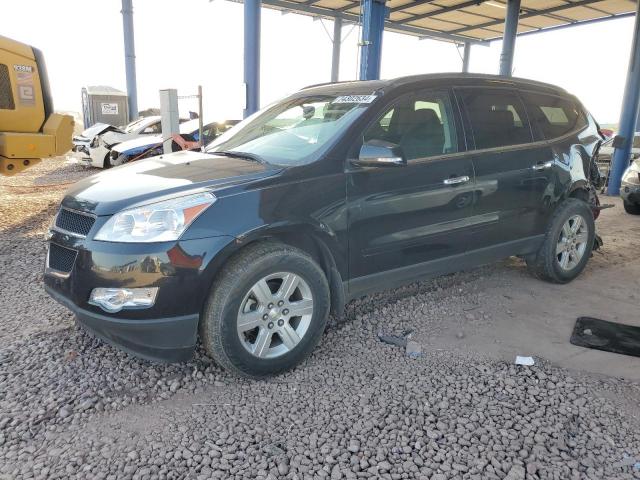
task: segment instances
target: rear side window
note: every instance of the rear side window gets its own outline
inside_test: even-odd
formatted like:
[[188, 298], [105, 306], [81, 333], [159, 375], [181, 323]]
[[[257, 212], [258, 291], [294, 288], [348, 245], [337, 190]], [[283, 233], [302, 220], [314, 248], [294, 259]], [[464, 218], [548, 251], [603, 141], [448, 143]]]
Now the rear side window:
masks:
[[8, 67], [4, 64], [0, 64], [0, 109], [6, 109], [11, 110], [15, 109], [15, 106], [12, 92], [10, 79]]
[[587, 125], [586, 118], [576, 103], [567, 99], [551, 95], [528, 93], [523, 93], [523, 98], [525, 99], [531, 120], [538, 129], [545, 139], [553, 139], [564, 135]]
[[502, 89], [485, 89], [471, 88], [458, 91], [462, 103], [471, 124], [476, 149], [494, 148], [531, 142], [532, 140], [531, 132], [524, 106], [516, 92]]

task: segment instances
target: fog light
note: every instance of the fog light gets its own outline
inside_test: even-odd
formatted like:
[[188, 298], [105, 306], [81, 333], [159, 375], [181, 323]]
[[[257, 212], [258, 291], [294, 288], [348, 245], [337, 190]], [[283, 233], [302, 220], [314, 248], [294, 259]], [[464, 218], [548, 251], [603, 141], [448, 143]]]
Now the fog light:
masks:
[[110, 313], [114, 313], [124, 309], [139, 309], [148, 308], [154, 305], [158, 289], [157, 286], [152, 288], [95, 288], [91, 293], [89, 303], [97, 306]]

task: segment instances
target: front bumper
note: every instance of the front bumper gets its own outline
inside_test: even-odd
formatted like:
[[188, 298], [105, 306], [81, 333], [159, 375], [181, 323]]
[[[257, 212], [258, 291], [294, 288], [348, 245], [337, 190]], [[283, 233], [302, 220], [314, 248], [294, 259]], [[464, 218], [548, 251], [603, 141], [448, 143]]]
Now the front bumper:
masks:
[[640, 204], [640, 185], [630, 184], [631, 183], [622, 182], [620, 190], [620, 194], [623, 200], [628, 203], [635, 204]]
[[[161, 243], [137, 244], [102, 242], [76, 237], [57, 230], [50, 230], [50, 243], [69, 251], [76, 252], [67, 271], [54, 270], [49, 251], [44, 276], [45, 289], [52, 297], [75, 313], [79, 324], [99, 338], [128, 352], [147, 359], [169, 362], [184, 361], [192, 356], [196, 342], [199, 314], [207, 297], [214, 277], [224, 259], [226, 247], [233, 241], [233, 237], [223, 236]], [[92, 290], [97, 287], [120, 288], [157, 287], [158, 293], [154, 305], [148, 308], [122, 310], [115, 313], [109, 313], [88, 302]], [[98, 217], [93, 231], [97, 231], [107, 218]]]
[[105, 160], [110, 153], [110, 149], [101, 143], [96, 147], [92, 147], [89, 149], [90, 153], [90, 162], [92, 166], [100, 168], [105, 168]]
[[179, 362], [186, 361], [192, 358], [196, 343], [199, 314], [157, 319], [146, 319], [142, 321], [138, 319], [115, 318], [82, 309], [51, 287], [45, 285], [45, 290], [57, 301], [75, 313], [78, 324], [94, 336], [133, 355], [149, 360], [167, 362]]

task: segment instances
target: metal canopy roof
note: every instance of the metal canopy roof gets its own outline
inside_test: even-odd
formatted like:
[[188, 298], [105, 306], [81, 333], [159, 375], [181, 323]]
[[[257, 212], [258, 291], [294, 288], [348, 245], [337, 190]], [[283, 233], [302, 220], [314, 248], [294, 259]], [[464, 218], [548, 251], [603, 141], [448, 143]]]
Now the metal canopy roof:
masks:
[[[385, 24], [386, 30], [428, 38], [432, 38], [460, 43], [467, 41], [474, 43], [483, 43], [502, 38], [506, 11], [506, 0], [388, 0], [386, 4], [391, 13]], [[634, 15], [636, 8], [636, 0], [522, 0], [518, 32], [521, 35], [586, 23], [590, 23]], [[349, 22], [359, 23], [361, 12], [361, 2], [357, 0], [261, 0], [264, 6], [284, 11], [289, 11], [329, 19], [337, 17]]]

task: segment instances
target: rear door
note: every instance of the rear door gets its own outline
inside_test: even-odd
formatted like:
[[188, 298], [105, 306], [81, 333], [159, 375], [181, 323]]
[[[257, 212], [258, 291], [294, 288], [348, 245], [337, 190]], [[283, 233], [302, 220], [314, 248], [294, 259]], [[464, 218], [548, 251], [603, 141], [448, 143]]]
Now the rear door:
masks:
[[[571, 163], [569, 156], [578, 153], [574, 146], [580, 143], [579, 133], [588, 123], [584, 112], [574, 100], [554, 95], [531, 92], [521, 92], [524, 101], [532, 124], [534, 135], [544, 141], [544, 145], [538, 149], [537, 161], [531, 172], [532, 179], [531, 184], [533, 200], [539, 207], [537, 214], [533, 220], [535, 229], [539, 234], [544, 232], [556, 205], [566, 193], [568, 184], [573, 180], [569, 172]], [[585, 174], [589, 171], [590, 165], [577, 161], [575, 165], [584, 169]]]
[[468, 138], [471, 143], [473, 163], [476, 177], [473, 212], [476, 223], [470, 250], [504, 245], [508, 249], [510, 244], [534, 235], [533, 220], [536, 216], [537, 206], [532, 195], [531, 174], [533, 166], [540, 160], [538, 150], [540, 146], [533, 144], [533, 136], [524, 105], [518, 93], [511, 88], [493, 88], [471, 87], [457, 89], [456, 94], [464, 113]]
[[411, 274], [412, 267], [464, 253], [468, 244], [473, 188], [473, 167], [463, 150], [460, 120], [449, 90], [426, 90], [401, 96], [382, 109], [376, 119], [365, 131], [362, 141], [378, 140], [400, 145], [407, 160], [406, 166], [365, 167], [349, 164], [347, 172], [347, 196], [348, 200], [350, 277], [372, 277], [395, 269], [396, 281]]

